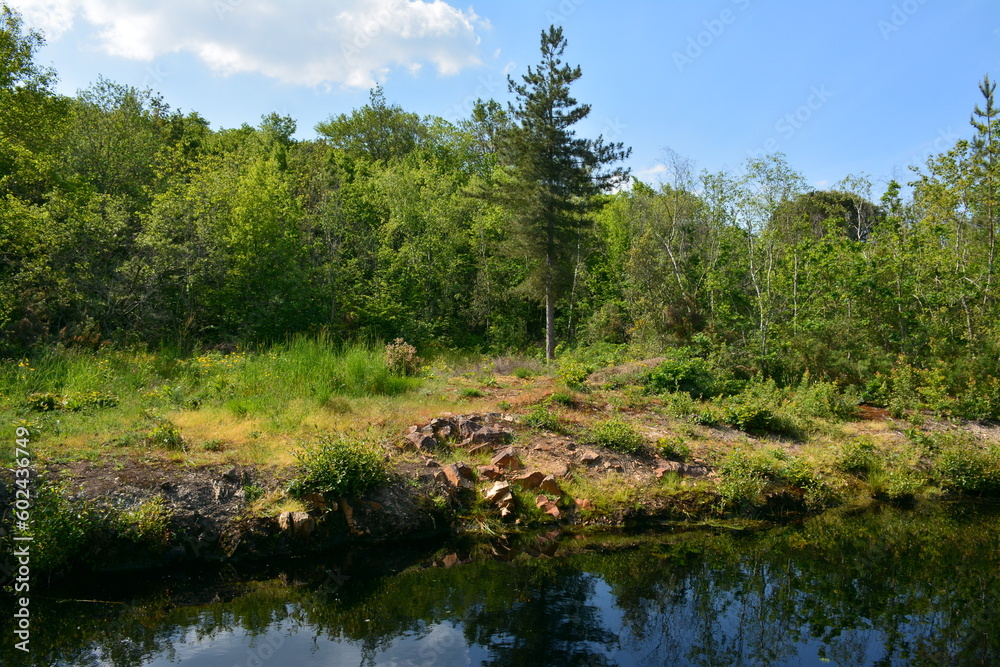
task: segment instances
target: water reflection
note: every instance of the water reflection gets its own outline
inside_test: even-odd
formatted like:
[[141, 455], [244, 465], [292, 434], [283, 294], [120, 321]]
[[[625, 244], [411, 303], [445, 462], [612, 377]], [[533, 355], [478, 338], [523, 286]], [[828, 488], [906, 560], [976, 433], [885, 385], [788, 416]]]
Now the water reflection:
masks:
[[252, 573], [229, 568], [202, 575], [198, 582], [174, 575], [137, 592], [125, 583], [121, 590], [79, 588], [52, 599], [33, 598], [33, 649], [28, 661], [7, 642], [0, 649], [0, 663], [12, 665], [207, 666], [362, 665], [366, 666], [463, 665], [773, 665], [796, 664], [883, 665], [1000, 664], [1000, 554], [1000, 513], [995, 507], [938, 505], [909, 511], [884, 509], [855, 514], [830, 514], [768, 531], [689, 530], [638, 536], [608, 535], [583, 539], [553, 534], [386, 550], [353, 550], [308, 563], [285, 563]]

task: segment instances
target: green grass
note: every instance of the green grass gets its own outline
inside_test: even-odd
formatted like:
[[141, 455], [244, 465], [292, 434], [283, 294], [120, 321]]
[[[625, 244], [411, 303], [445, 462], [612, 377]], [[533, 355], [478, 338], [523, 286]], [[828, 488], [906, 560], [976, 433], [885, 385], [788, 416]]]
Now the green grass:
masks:
[[[41, 352], [36, 358], [7, 361], [0, 366], [0, 414], [9, 423], [23, 423], [32, 427], [35, 441], [57, 458], [97, 457], [109, 447], [192, 451], [183, 441], [192, 422], [200, 421], [199, 433], [216, 423], [219, 433], [203, 434], [201, 441], [243, 440], [251, 430], [292, 436], [310, 422], [339, 418], [354, 411], [355, 404], [394, 399], [413, 393], [425, 381], [391, 369], [383, 346], [359, 343], [341, 343], [322, 335], [313, 337], [297, 336], [280, 345], [225, 354], [214, 352], [184, 355], [168, 347], [155, 350], [105, 348], [95, 352], [70, 349], [54, 349]], [[208, 454], [220, 447], [198, 447], [197, 451]]]

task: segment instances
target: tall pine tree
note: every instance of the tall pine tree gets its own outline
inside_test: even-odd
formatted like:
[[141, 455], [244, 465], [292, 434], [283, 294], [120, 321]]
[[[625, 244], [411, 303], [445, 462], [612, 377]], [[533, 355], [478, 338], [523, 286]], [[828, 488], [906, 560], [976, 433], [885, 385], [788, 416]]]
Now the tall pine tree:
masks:
[[561, 27], [552, 26], [541, 34], [542, 60], [536, 69], [529, 68], [519, 84], [508, 76], [509, 91], [516, 95], [516, 102], [508, 105], [513, 125], [499, 143], [501, 163], [507, 170], [507, 177], [500, 180], [496, 193], [512, 215], [519, 247], [533, 262], [529, 285], [530, 291], [544, 300], [546, 317], [546, 357], [553, 360], [555, 354], [555, 306], [561, 280], [571, 265], [582, 231], [589, 223], [587, 215], [598, 206], [598, 195], [620, 185], [628, 176], [628, 169], [610, 166], [628, 157], [631, 149], [624, 149], [621, 143], [604, 143], [603, 137], [593, 140], [576, 137], [572, 127], [590, 114], [590, 106], [578, 103], [569, 93], [569, 86], [581, 76], [580, 68], [563, 64], [561, 58], [566, 45]]

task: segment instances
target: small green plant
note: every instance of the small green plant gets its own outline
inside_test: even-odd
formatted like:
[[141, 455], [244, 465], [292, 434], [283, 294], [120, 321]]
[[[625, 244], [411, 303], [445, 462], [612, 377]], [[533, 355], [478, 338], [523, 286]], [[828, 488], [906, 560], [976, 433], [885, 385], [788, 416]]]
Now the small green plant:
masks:
[[480, 398], [486, 395], [484, 392], [478, 389], [474, 388], [464, 388], [459, 390], [458, 394], [460, 398], [472, 399], [473, 398]]
[[80, 393], [71, 395], [65, 402], [66, 407], [72, 410], [81, 410], [89, 408], [105, 408], [116, 407], [120, 401], [117, 396], [108, 392], [92, 391], [93, 392]]
[[216, 439], [211, 439], [203, 443], [202, 447], [205, 451], [214, 452], [218, 452], [224, 450], [225, 444], [222, 440]]
[[66, 404], [62, 397], [52, 392], [42, 392], [40, 393], [34, 393], [28, 396], [27, 403], [29, 408], [38, 412], [46, 412], [64, 408]]
[[533, 377], [537, 375], [535, 371], [525, 366], [519, 366], [514, 368], [512, 374], [516, 377], [520, 379], [528, 379]]
[[661, 455], [666, 459], [686, 462], [690, 457], [692, 452], [690, 447], [681, 436], [676, 436], [671, 438], [664, 437], [657, 441], [657, 446]]
[[634, 454], [642, 452], [646, 447], [645, 440], [632, 424], [618, 417], [615, 417], [597, 422], [587, 430], [585, 439], [588, 443], [601, 446], [611, 450], [623, 453]]
[[882, 468], [882, 458], [874, 443], [866, 439], [858, 439], [845, 443], [842, 447], [836, 461], [836, 468], [844, 473], [866, 479]]
[[540, 404], [533, 407], [526, 416], [522, 418], [522, 422], [527, 426], [534, 428], [550, 431], [557, 432], [561, 429], [561, 424], [559, 418], [545, 405]]
[[249, 484], [243, 487], [244, 497], [247, 504], [251, 504], [262, 498], [266, 493], [264, 488], [257, 484]]
[[546, 401], [552, 404], [557, 404], [568, 408], [573, 408], [576, 404], [576, 400], [571, 394], [560, 392], [556, 392], [547, 397]]
[[167, 544], [170, 538], [169, 526], [173, 513], [166, 499], [161, 496], [157, 496], [141, 503], [134, 509], [121, 512], [116, 518], [115, 522], [119, 531], [123, 536], [140, 545], [159, 546]]
[[162, 420], [147, 434], [147, 440], [152, 445], [174, 450], [183, 448], [184, 444], [184, 440], [178, 427], [168, 420]]
[[386, 463], [377, 447], [363, 441], [342, 436], [334, 437], [327, 436], [322, 438], [317, 446], [305, 448], [294, 453], [300, 468], [300, 473], [293, 478], [288, 487], [289, 493], [297, 498], [312, 493], [326, 494], [334, 497], [357, 496], [384, 483], [387, 479]]
[[584, 390], [586, 381], [591, 371], [588, 367], [571, 359], [566, 359], [560, 365], [558, 373], [558, 379], [565, 385], [571, 389], [580, 390]]

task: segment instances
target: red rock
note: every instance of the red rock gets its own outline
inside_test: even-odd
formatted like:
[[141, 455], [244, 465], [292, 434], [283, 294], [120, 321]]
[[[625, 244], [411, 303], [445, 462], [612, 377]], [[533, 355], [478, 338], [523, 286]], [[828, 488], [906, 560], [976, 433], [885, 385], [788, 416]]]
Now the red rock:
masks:
[[546, 493], [559, 496], [563, 494], [562, 490], [558, 483], [552, 475], [549, 475], [544, 477], [538, 485], [538, 489]]
[[530, 490], [537, 489], [546, 476], [545, 474], [539, 471], [535, 471], [530, 473], [523, 473], [512, 478], [513, 483], [517, 484], [523, 488]]
[[484, 465], [482, 466], [478, 466], [478, 470], [480, 477], [490, 480], [502, 479], [502, 472], [493, 465]]
[[419, 431], [409, 433], [405, 436], [407, 440], [413, 444], [416, 449], [423, 451], [431, 451], [435, 449], [438, 443], [434, 438]]
[[601, 459], [601, 455], [593, 450], [585, 450], [580, 456], [581, 461], [585, 464], [589, 465], [597, 462]]
[[454, 487], [460, 489], [475, 489], [474, 481], [475, 477], [473, 472], [469, 466], [463, 462], [458, 462], [444, 467], [443, 472], [449, 484]]
[[459, 558], [456, 553], [452, 553], [447, 555], [443, 558], [442, 563], [445, 568], [449, 568], [459, 563]]
[[578, 498], [574, 500], [577, 509], [582, 510], [589, 510], [593, 509], [592, 503], [588, 499]]
[[535, 501], [537, 507], [557, 520], [560, 518], [561, 514], [556, 504], [544, 495], [538, 495]]
[[507, 447], [492, 458], [490, 464], [499, 468], [503, 468], [509, 470], [519, 470], [525, 468], [512, 447]]

